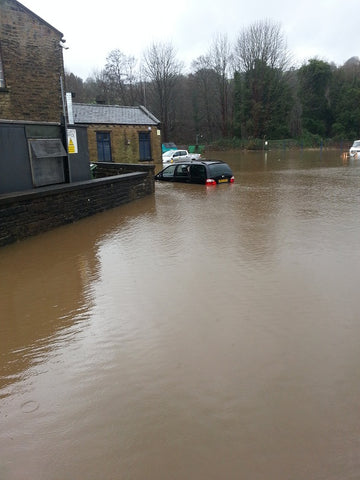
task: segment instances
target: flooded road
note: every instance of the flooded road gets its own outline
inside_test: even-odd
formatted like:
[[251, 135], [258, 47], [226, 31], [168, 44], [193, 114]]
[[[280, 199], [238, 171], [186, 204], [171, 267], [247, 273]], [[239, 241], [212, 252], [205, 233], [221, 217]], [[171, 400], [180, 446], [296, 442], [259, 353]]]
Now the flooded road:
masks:
[[156, 183], [156, 195], [0, 249], [0, 480], [283, 480], [342, 480], [360, 478], [360, 162], [342, 162], [339, 152], [264, 152], [245, 155], [229, 153], [215, 154], [232, 165], [236, 184], [213, 187]]

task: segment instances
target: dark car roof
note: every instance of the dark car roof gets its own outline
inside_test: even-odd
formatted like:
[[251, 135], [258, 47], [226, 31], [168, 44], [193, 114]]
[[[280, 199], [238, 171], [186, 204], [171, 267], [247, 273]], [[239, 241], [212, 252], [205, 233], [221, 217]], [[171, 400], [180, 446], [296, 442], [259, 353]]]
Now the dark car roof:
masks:
[[186, 164], [198, 164], [203, 165], [218, 164], [222, 164], [226, 163], [220, 160], [210, 160], [212, 159], [204, 160], [194, 160], [188, 159], [190, 160], [178, 161], [177, 161], [169, 165]]

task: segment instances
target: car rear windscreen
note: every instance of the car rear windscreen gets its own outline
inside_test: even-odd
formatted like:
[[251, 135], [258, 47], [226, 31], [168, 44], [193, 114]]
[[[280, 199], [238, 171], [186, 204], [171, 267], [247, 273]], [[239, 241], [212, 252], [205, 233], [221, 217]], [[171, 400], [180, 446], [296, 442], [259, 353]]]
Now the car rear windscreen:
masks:
[[232, 171], [228, 165], [226, 164], [211, 164], [213, 165], [209, 165], [209, 170], [212, 176], [227, 175], [232, 175]]

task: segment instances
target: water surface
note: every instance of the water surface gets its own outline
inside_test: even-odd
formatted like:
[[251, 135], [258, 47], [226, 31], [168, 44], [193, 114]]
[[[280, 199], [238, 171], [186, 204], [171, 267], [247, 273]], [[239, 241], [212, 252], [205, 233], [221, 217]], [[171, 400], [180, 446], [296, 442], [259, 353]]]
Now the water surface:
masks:
[[354, 479], [360, 477], [360, 391], [359, 368], [360, 342], [360, 245], [360, 162], [343, 162], [339, 152], [212, 153], [232, 164], [237, 183], [213, 187], [157, 183], [155, 195], [0, 249], [0, 480], [42, 479], [204, 480]]

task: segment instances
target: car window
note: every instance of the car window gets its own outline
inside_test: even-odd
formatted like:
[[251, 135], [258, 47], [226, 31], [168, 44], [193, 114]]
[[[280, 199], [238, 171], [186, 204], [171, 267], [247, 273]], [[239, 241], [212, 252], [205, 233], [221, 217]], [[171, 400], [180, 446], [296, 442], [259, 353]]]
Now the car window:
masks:
[[205, 180], [206, 178], [206, 169], [204, 165], [193, 164], [190, 168], [191, 176], [192, 179], [197, 180]]
[[229, 166], [225, 163], [221, 163], [219, 164], [210, 164], [209, 167], [209, 171], [211, 175], [211, 176], [226, 175], [232, 175], [232, 171]]
[[189, 174], [189, 165], [185, 164], [179, 164], [176, 169], [175, 176], [187, 177]]
[[172, 165], [164, 169], [162, 174], [163, 178], [169, 178], [174, 176], [174, 172], [175, 172], [176, 165]]

